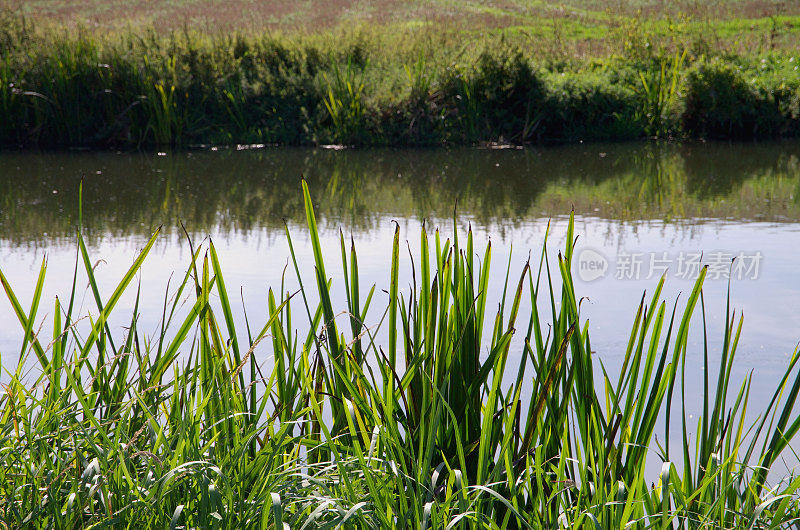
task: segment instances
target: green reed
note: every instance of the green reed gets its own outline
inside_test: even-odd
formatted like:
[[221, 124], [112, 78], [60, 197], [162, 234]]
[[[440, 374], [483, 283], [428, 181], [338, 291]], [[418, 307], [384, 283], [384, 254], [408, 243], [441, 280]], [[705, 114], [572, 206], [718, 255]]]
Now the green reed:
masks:
[[148, 90], [144, 100], [147, 104], [149, 120], [147, 127], [147, 133], [151, 133], [154, 141], [158, 145], [167, 145], [181, 143], [182, 137], [184, 120], [180, 114], [181, 112], [179, 103], [181, 95], [172, 84], [168, 86], [160, 83], [146, 85]]
[[364, 66], [358, 67], [349, 56], [343, 69], [337, 63], [333, 62], [333, 74], [329, 80], [326, 76], [327, 89], [324, 104], [332, 122], [332, 134], [334, 139], [343, 144], [363, 143], [365, 135], [365, 129], [364, 118], [365, 114], [364, 95], [365, 84], [364, 77]]
[[639, 92], [643, 102], [643, 117], [648, 125], [648, 133], [657, 137], [662, 137], [669, 134], [672, 129], [668, 121], [669, 117], [668, 113], [675, 104], [678, 98], [678, 91], [681, 85], [681, 77], [683, 73], [683, 68], [687, 54], [686, 49], [681, 53], [677, 51], [671, 61], [661, 58], [657, 63], [657, 69], [646, 74], [641, 72], [639, 74], [641, 85]]
[[[288, 229], [291, 260], [280, 286], [268, 292], [266, 321], [255, 324], [244, 310], [241, 328], [214, 243], [193, 247], [189, 267], [165, 298], [159, 332], [149, 337], [139, 330], [139, 293], [132, 283], [159, 235], [154, 234], [108, 298], [102, 297], [87, 248], [79, 232], [73, 283], [66, 299], [56, 298], [44, 327], [42, 290], [48, 264], [43, 260], [30, 306], [24, 308], [9, 279], [0, 273], [0, 281], [23, 329], [20, 362], [2, 364], [8, 381], [0, 398], [0, 521], [8, 528], [82, 527], [193, 528], [588, 528], [784, 528], [796, 521], [799, 480], [791, 476], [771, 487], [768, 473], [786, 450], [800, 426], [794, 407], [800, 388], [795, 351], [768, 407], [751, 420], [747, 410], [750, 377], [738, 386], [730, 377], [743, 320], [727, 311], [721, 352], [709, 351], [703, 296], [704, 268], [682, 309], [661, 299], [663, 277], [635, 311], [620, 374], [609, 374], [594, 356], [571, 270], [575, 236], [570, 219], [565, 248], [555, 257], [548, 252], [546, 239], [538, 256], [513, 277], [509, 260], [502, 285], [490, 284], [491, 244], [477, 250], [472, 230], [447, 238], [422, 226], [409, 286], [400, 285], [400, 229], [395, 230], [385, 293], [361, 282], [355, 245], [340, 236], [340, 256], [324, 254], [309, 190], [303, 181], [305, 215], [314, 257], [313, 268], [299, 261]], [[699, 310], [703, 318], [705, 379], [703, 413], [696, 425], [687, 418], [683, 388], [691, 320]], [[109, 323], [123, 294], [135, 294], [134, 310], [122, 334]], [[95, 307], [88, 316], [77, 314], [84, 284]], [[657, 476], [648, 475], [647, 457], [664, 462]], [[487, 307], [490, 291], [501, 298], [495, 311]], [[655, 443], [657, 425], [666, 425], [665, 436]], [[345, 294], [343, 306], [333, 304], [337, 290]], [[681, 427], [673, 433], [671, 417], [678, 417]]]

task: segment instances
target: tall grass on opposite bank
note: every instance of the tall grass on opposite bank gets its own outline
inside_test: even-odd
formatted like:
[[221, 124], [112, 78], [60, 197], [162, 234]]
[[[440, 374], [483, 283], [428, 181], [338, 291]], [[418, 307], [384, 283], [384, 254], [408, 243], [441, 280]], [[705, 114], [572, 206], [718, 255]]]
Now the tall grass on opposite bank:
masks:
[[205, 35], [186, 29], [162, 35], [143, 28], [103, 35], [89, 31], [37, 26], [7, 11], [0, 16], [0, 146], [120, 146], [212, 144], [253, 144], [440, 145], [485, 142], [516, 143], [630, 139], [650, 137], [749, 138], [796, 136], [800, 130], [800, 58], [784, 50], [741, 55], [696, 42], [702, 35], [665, 38], [638, 33], [619, 37], [620, 53], [569, 60], [546, 54], [527, 33], [491, 32], [478, 38], [473, 33], [372, 27], [350, 33], [311, 35]]
[[[26, 310], [5, 275], [0, 280], [24, 332], [18, 368], [6, 353], [7, 382], [0, 397], [0, 520], [6, 528], [136, 527], [141, 528], [600, 528], [783, 528], [797, 520], [799, 477], [769, 485], [770, 472], [800, 427], [794, 408], [800, 388], [795, 351], [766, 409], [747, 416], [750, 378], [739, 384], [730, 379], [742, 321], [726, 313], [722, 351], [703, 351], [705, 382], [702, 417], [689, 424], [682, 387], [691, 317], [703, 311], [703, 270], [682, 311], [660, 299], [663, 279], [635, 311], [620, 375], [607, 374], [596, 362], [571, 275], [574, 234], [570, 221], [566, 247], [554, 261], [544, 245], [538, 259], [500, 285], [489, 285], [492, 245], [477, 250], [471, 231], [446, 238], [422, 228], [410, 286], [399, 286], [399, 229], [388, 259], [388, 295], [360, 283], [356, 248], [341, 238], [341, 256], [323, 255], [308, 188], [302, 183], [313, 258], [314, 281], [303, 284], [302, 264], [293, 258], [289, 268], [301, 286], [297, 293], [269, 290], [267, 321], [238, 327], [214, 243], [197, 249], [179, 285], [165, 302], [160, 334], [144, 337], [138, 326], [138, 289], [131, 284], [157, 237], [156, 232], [108, 298], [101, 297], [86, 247], [79, 233], [75, 277], [70, 293], [46, 309], [41, 295], [47, 264], [43, 262], [31, 305]], [[120, 334], [108, 324], [121, 295], [131, 289], [137, 294], [129, 325]], [[76, 313], [75, 302], [80, 297], [78, 269], [82, 269], [97, 307], [88, 318]], [[653, 439], [659, 421], [671, 426], [670, 417], [680, 418], [682, 427]], [[663, 461], [658, 477], [646, 473], [647, 458]], [[487, 307], [488, 291], [503, 294], [496, 312]], [[23, 376], [23, 364], [37, 364], [33, 379]], [[333, 306], [334, 290], [345, 293], [343, 306]], [[364, 322], [369, 314], [380, 314], [377, 326]], [[188, 313], [178, 306], [188, 296], [192, 302]], [[40, 315], [48, 310], [47, 326], [40, 326]]]

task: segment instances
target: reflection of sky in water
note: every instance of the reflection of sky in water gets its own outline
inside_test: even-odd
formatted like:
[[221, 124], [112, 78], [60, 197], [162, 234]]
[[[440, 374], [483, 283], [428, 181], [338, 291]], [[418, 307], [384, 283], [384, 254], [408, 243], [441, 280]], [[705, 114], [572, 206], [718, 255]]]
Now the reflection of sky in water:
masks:
[[[580, 217], [576, 219], [577, 257], [589, 247], [610, 261], [604, 277], [586, 283], [576, 276], [577, 296], [587, 297], [582, 306], [582, 315], [589, 319], [593, 348], [608, 367], [618, 366], [623, 356], [634, 314], [644, 290], [653, 291], [658, 279], [647, 279], [649, 263], [642, 264], [640, 279], [617, 279], [617, 260], [620, 252], [645, 255], [666, 252], [670, 254], [721, 251], [733, 254], [758, 251], [763, 254], [758, 278], [732, 281], [732, 307], [746, 316], [738, 355], [737, 374], [740, 378], [752, 368], [756, 379], [767, 383], [777, 376], [800, 336], [800, 314], [792, 309], [800, 306], [800, 283], [794, 263], [795, 248], [800, 242], [800, 226], [792, 224], [730, 223], [707, 224], [691, 233], [660, 223], [636, 225]], [[252, 328], [266, 317], [265, 303], [268, 286], [278, 291], [289, 254], [285, 240], [263, 230], [247, 234], [215, 233], [213, 237], [237, 314], [243, 316], [238, 295], [241, 287]], [[173, 289], [188, 264], [189, 246], [175, 236], [163, 236], [153, 249], [141, 272], [140, 330], [149, 334], [157, 330], [167, 282], [171, 274]], [[381, 291], [389, 284], [386, 256], [390, 255], [394, 224], [386, 217], [375, 230], [355, 235], [363, 295], [371, 284], [377, 284], [374, 308], [386, 300]], [[530, 249], [536, 263], [547, 220], [533, 220], [508, 230], [502, 239], [492, 238], [493, 252], [490, 285], [499, 289], [504, 279], [508, 253], [513, 246], [512, 279], [515, 283]], [[95, 270], [105, 298], [109, 295], [145, 241], [141, 237], [109, 238], [89, 249], [93, 260], [102, 259]], [[0, 259], [0, 265], [24, 305], [28, 306], [43, 252], [27, 252], [5, 248]], [[75, 265], [75, 249], [67, 246], [48, 250], [48, 273], [40, 316], [52, 315], [52, 299], [57, 293], [64, 302]], [[704, 291], [712, 354], [721, 341], [727, 283], [724, 278], [707, 278]], [[8, 302], [0, 303], [0, 345], [5, 369], [9, 369], [18, 354], [21, 332]], [[334, 278], [334, 294], [343, 295], [338, 232], [323, 225], [323, 247], [328, 275]], [[313, 256], [301, 226], [292, 226], [298, 258], [307, 284], [312, 286]], [[677, 296], [684, 302], [694, 282], [677, 276], [674, 266], [669, 273], [662, 297], [670, 306]], [[554, 220], [549, 244], [551, 267], [555, 267], [556, 252], [564, 246], [566, 220]], [[133, 289], [129, 291], [115, 311], [117, 326], [127, 326], [133, 306]], [[401, 236], [414, 251], [419, 245], [418, 221], [401, 222]], [[701, 363], [702, 336], [695, 332], [689, 352], [689, 362]], [[483, 227], [473, 225], [476, 237], [476, 251], [482, 255], [484, 243], [490, 236]], [[404, 286], [411, 285], [409, 254], [404, 248], [401, 257]], [[81, 313], [96, 312], [91, 294], [80, 292]], [[292, 270], [287, 269], [288, 288], [296, 283]], [[442, 233], [449, 233], [452, 223], [446, 223]], [[496, 304], [502, 293], [491, 293]], [[79, 287], [85, 286], [85, 278], [79, 275]], [[695, 324], [702, 322], [697, 310]], [[45, 336], [50, 330], [46, 325], [42, 332]], [[302, 315], [298, 300], [297, 315]]]

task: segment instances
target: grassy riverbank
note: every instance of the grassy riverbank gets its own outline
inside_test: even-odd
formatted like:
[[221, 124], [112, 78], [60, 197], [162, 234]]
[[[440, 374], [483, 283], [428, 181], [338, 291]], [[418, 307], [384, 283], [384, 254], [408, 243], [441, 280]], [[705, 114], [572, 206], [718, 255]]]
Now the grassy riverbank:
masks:
[[800, 55], [796, 54], [800, 19], [792, 6], [763, 11], [743, 9], [750, 4], [735, 2], [706, 19], [701, 13], [627, 9], [616, 15], [609, 8], [552, 10], [541, 6], [514, 14], [485, 11], [476, 19], [467, 17], [457, 25], [440, 12], [398, 22], [390, 17], [378, 24], [357, 16], [355, 26], [328, 25], [302, 30], [274, 30], [270, 24], [228, 30], [224, 23], [155, 29], [154, 21], [124, 25], [95, 22], [88, 26], [66, 26], [66, 21], [4, 10], [0, 35], [0, 146], [118, 146], [269, 143], [284, 144], [422, 145], [622, 140], [651, 137], [762, 138], [800, 134]]
[[[234, 292], [227, 289], [220, 260], [212, 243], [197, 248], [182, 280], [166, 294], [160, 333], [145, 337], [137, 324], [138, 302], [123, 331], [111, 324], [119, 298], [128, 290], [158, 235], [154, 236], [111, 294], [103, 298], [94, 278], [92, 261], [80, 236], [72, 291], [49, 307], [41, 297], [46, 261], [29, 309], [24, 309], [7, 278], [0, 278], [19, 319], [23, 341], [20, 360], [2, 357], [7, 384], [0, 398], [0, 521], [8, 528], [112, 526], [146, 528], [433, 528], [764, 528], [788, 527], [800, 514], [796, 496], [800, 480], [790, 476], [776, 484], [770, 473], [800, 426], [794, 407], [800, 390], [796, 351], [765, 410], [747, 411], [750, 382], [730, 378], [742, 322], [733, 312], [726, 315], [721, 351], [703, 351], [705, 396], [700, 419], [686, 416], [682, 387], [687, 359], [691, 318], [706, 319], [702, 289], [705, 269], [683, 303], [661, 301], [661, 282], [633, 313], [627, 348], [620, 374], [605, 373], [594, 356], [571, 273], [574, 235], [570, 226], [566, 247], [556, 258], [545, 251], [502, 285], [490, 285], [491, 247], [477, 249], [471, 234], [420, 233], [419, 250], [413, 256], [413, 284], [400, 285], [399, 235], [387, 260], [386, 290], [360, 285], [356, 246], [341, 240], [341, 253], [323, 255], [310, 194], [304, 183], [302, 194], [314, 265], [290, 261], [286, 284], [267, 295], [267, 320], [236, 327]], [[97, 303], [91, 319], [77, 313], [76, 306], [84, 295]], [[498, 308], [486, 307], [489, 293], [504, 293]], [[647, 459], [663, 463], [659, 471], [648, 471]], [[297, 281], [299, 292], [284, 292]]]

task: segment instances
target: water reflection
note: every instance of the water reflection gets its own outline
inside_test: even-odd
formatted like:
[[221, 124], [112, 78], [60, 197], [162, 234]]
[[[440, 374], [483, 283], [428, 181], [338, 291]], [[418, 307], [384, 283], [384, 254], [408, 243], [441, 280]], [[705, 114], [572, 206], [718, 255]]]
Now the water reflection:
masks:
[[612, 220], [664, 220], [678, 224], [708, 219], [792, 221], [800, 219], [800, 141], [766, 144], [599, 145], [517, 150], [483, 150], [479, 149], [334, 151], [317, 149], [270, 149], [203, 151], [164, 154], [98, 153], [5, 153], [0, 156], [0, 229], [3, 239], [13, 245], [52, 245], [71, 241], [79, 218], [78, 183], [83, 179], [83, 222], [89, 240], [126, 235], [148, 235], [158, 224], [173, 232], [181, 219], [193, 233], [207, 233], [216, 229], [247, 232], [257, 228], [282, 229], [284, 220], [302, 221], [303, 212], [298, 180], [302, 174], [308, 179], [319, 214], [333, 226], [344, 225], [356, 232], [369, 231], [386, 215], [408, 218], [449, 218], [456, 203], [461, 216], [500, 231], [532, 218], [565, 215], [573, 206], [577, 213]]

